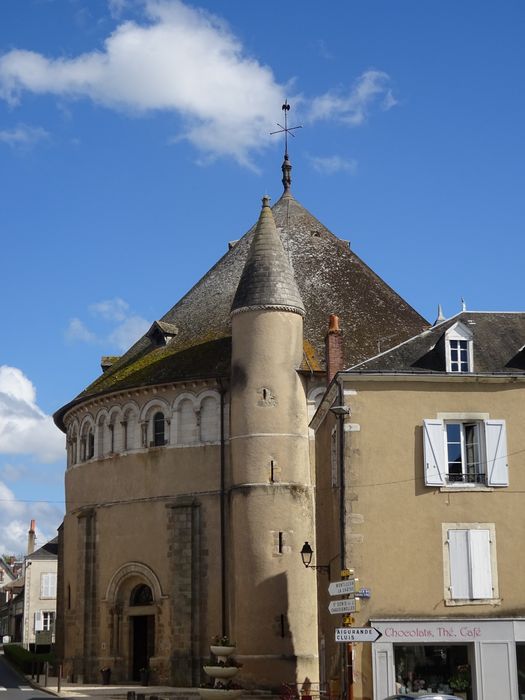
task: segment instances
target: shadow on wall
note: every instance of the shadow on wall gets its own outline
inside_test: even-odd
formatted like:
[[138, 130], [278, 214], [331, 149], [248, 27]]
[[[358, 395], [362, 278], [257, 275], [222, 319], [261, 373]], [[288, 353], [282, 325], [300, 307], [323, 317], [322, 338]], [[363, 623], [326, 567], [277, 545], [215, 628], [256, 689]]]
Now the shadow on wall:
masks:
[[[234, 601], [236, 622], [241, 621], [245, 627], [244, 634], [238, 634], [238, 646], [236, 652], [240, 657], [245, 656], [249, 658], [240, 658], [243, 665], [242, 671], [238, 678], [239, 684], [248, 687], [272, 689], [280, 689], [283, 683], [287, 683], [295, 687], [297, 676], [297, 659], [295, 653], [293, 637], [288, 618], [288, 590], [287, 575], [283, 573], [266, 579], [254, 588], [252, 600]], [[247, 647], [244, 646], [243, 636], [246, 640]], [[251, 575], [247, 570], [246, 575]]]

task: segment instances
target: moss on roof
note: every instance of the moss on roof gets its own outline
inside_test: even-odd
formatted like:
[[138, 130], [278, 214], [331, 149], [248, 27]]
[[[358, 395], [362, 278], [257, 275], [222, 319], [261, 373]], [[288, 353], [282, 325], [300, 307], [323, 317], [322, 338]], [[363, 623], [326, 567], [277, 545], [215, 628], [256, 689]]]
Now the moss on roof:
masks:
[[[351, 366], [375, 354], [381, 338], [385, 349], [421, 332], [429, 324], [364, 263], [349, 247], [348, 243], [336, 237], [289, 194], [284, 194], [272, 208], [274, 218], [285, 252], [289, 259], [306, 312], [304, 319], [305, 354], [301, 368], [310, 371], [325, 371], [324, 339], [330, 314], [335, 313], [340, 317], [344, 340], [345, 364]], [[229, 374], [231, 335], [230, 308], [245, 265], [254, 232], [254, 225], [159, 322], [176, 327], [177, 335], [161, 348], [146, 334], [74, 400], [55, 413], [55, 422], [63, 430], [62, 416], [69, 408], [83, 399], [115, 391], [167, 382]]]

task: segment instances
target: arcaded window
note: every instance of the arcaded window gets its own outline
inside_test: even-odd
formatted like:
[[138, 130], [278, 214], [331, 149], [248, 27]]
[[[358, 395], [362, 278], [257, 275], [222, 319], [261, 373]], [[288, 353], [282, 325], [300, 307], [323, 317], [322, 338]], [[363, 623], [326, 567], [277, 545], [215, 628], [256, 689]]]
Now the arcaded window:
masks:
[[165, 418], [163, 412], [156, 412], [153, 418], [153, 440], [154, 446], [161, 446], [165, 445]]

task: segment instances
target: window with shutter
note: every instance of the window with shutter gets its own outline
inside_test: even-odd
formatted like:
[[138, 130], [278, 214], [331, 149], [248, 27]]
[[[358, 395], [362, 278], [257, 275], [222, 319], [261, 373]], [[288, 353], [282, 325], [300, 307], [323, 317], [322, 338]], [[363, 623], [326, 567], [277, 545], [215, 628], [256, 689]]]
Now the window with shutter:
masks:
[[456, 420], [427, 419], [423, 420], [424, 472], [426, 486], [477, 486], [482, 485], [500, 487], [509, 486], [506, 431], [504, 420], [470, 420], [466, 419]]
[[43, 629], [43, 618], [42, 611], [35, 611], [34, 616], [34, 628], [35, 632], [44, 630]]
[[452, 605], [477, 603], [487, 601], [493, 602], [498, 597], [497, 588], [495, 541], [495, 524], [480, 524], [476, 527], [466, 524], [452, 527], [447, 525], [443, 526], [446, 538], [445, 543], [445, 602]]
[[40, 595], [41, 599], [52, 599], [56, 598], [56, 587], [57, 573], [42, 573], [41, 576], [41, 591]]

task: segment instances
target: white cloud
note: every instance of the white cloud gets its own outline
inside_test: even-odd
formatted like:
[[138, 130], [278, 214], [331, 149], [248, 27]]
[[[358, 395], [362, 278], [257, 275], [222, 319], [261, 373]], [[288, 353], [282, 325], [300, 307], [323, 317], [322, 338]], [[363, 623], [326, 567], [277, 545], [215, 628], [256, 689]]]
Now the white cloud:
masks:
[[53, 423], [52, 418], [44, 413], [38, 406], [36, 402], [36, 392], [32, 383], [19, 369], [3, 365], [0, 369], [0, 453], [9, 454], [28, 454], [44, 462], [53, 462], [64, 456], [64, 440], [62, 435]]
[[27, 546], [27, 535], [31, 520], [36, 519], [36, 544], [37, 548], [42, 546], [57, 535], [56, 530], [63, 517], [63, 510], [56, 505], [43, 502], [26, 502], [18, 500], [15, 495], [4, 483], [0, 481], [0, 553], [25, 554]]
[[375, 70], [367, 70], [355, 82], [351, 90], [346, 93], [341, 90], [328, 92], [312, 100], [307, 116], [310, 121], [333, 119], [340, 121], [350, 126], [359, 126], [366, 120], [370, 108], [379, 101], [384, 100], [383, 104], [388, 104], [387, 109], [393, 106], [396, 102], [388, 85], [390, 79], [387, 73]]
[[112, 299], [99, 302], [89, 305], [89, 311], [96, 316], [100, 316], [107, 320], [123, 321], [126, 317], [129, 308], [129, 304], [120, 298], [117, 297]]
[[66, 340], [90, 343], [95, 343], [105, 347], [105, 351], [109, 351], [112, 346], [120, 352], [124, 352], [142, 336], [148, 329], [151, 323], [139, 315], [130, 311], [129, 304], [119, 296], [115, 298], [94, 303], [89, 305], [88, 310], [100, 326], [100, 321], [110, 323], [114, 326], [110, 330], [103, 328], [97, 328], [97, 332], [90, 330], [81, 319], [75, 318], [71, 320], [65, 334]]
[[87, 327], [81, 320], [76, 317], [70, 320], [68, 327], [65, 332], [66, 339], [71, 342], [79, 341], [80, 342], [92, 343], [97, 341], [97, 335], [90, 331]]
[[126, 351], [133, 344], [146, 332], [151, 324], [143, 318], [139, 316], [133, 315], [128, 318], [124, 321], [110, 334], [109, 338], [110, 342], [114, 344], [122, 352]]
[[[183, 123], [174, 127], [175, 134], [166, 140], [171, 143], [187, 140], [203, 153], [200, 162], [205, 163], [219, 156], [233, 157], [241, 164], [252, 167], [251, 154], [270, 144], [269, 132], [275, 128], [276, 110], [286, 96], [305, 111], [306, 120], [333, 119], [350, 126], [362, 124], [373, 105], [388, 111], [396, 102], [388, 85], [390, 76], [378, 70], [368, 70], [360, 76], [351, 89], [331, 90], [311, 99], [292, 93], [293, 80], [285, 85], [278, 83], [272, 69], [248, 54], [240, 41], [221, 18], [208, 12], [185, 4], [180, 0], [143, 0], [143, 21], [120, 19], [117, 27], [106, 39], [102, 48], [72, 57], [53, 58], [30, 50], [14, 49], [0, 55], [0, 98], [15, 106], [25, 92], [56, 95], [61, 100], [86, 98], [112, 109], [135, 114], [143, 114], [162, 111], [176, 115]], [[108, 0], [108, 8], [115, 18], [121, 17], [128, 4], [125, 0]], [[317, 46], [327, 56], [326, 47], [322, 41]]]
[[0, 130], [0, 142], [8, 145], [14, 148], [29, 148], [41, 141], [49, 138], [49, 133], [41, 127], [34, 127], [23, 124], [20, 124], [14, 128], [5, 130]]
[[277, 83], [271, 69], [246, 54], [240, 42], [221, 19], [207, 12], [187, 6], [179, 0], [145, 0], [146, 23], [142, 24], [130, 20], [122, 22], [106, 40], [102, 50], [89, 52], [72, 58], [49, 58], [33, 51], [14, 49], [0, 56], [0, 97], [15, 105], [24, 91], [77, 98], [86, 97], [107, 107], [141, 113], [157, 110], [173, 111], [184, 118], [183, 136], [207, 154], [233, 156], [240, 162], [248, 164], [248, 151], [262, 147], [274, 120], [275, 106], [281, 104], [285, 97], [283, 87]]
[[393, 95], [392, 90], [388, 89], [386, 94], [381, 104], [381, 108], [385, 111], [387, 111], [393, 107], [399, 104], [399, 102]]
[[354, 159], [347, 159], [337, 155], [324, 157], [318, 156], [309, 156], [309, 159], [314, 169], [318, 172], [328, 175], [332, 175], [338, 172], [345, 171], [353, 175], [357, 172], [357, 161]]

